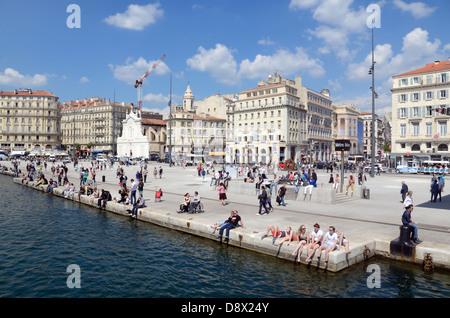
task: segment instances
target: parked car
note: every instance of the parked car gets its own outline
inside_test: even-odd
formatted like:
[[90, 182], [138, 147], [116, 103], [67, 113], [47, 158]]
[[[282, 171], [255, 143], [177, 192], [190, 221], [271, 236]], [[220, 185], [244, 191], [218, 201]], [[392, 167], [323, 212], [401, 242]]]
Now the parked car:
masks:
[[151, 154], [150, 156], [150, 160], [153, 161], [158, 161], [160, 158], [158, 154]]
[[[378, 166], [379, 167], [381, 172], [387, 172], [388, 168], [380, 164], [375, 164], [374, 169], [375, 167], [375, 172], [379, 171], [378, 170]], [[364, 171], [366, 172], [370, 172], [371, 170], [371, 165], [364, 167]]]
[[8, 157], [6, 155], [2, 154], [0, 154], [0, 159], [1, 161], [8, 160]]

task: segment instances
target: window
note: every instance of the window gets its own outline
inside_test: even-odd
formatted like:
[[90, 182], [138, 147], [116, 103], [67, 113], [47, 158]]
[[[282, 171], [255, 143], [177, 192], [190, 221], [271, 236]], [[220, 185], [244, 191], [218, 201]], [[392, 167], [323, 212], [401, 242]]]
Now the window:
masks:
[[446, 136], [447, 132], [447, 122], [441, 122], [439, 123], [440, 125], [440, 135], [442, 136]]
[[444, 83], [447, 82], [448, 78], [447, 77], [447, 73], [442, 73], [438, 75], [439, 77], [440, 82]]
[[432, 135], [432, 123], [426, 123], [426, 135]]
[[408, 85], [408, 79], [401, 79], [400, 82], [400, 86], [403, 86]]
[[418, 136], [419, 134], [419, 125], [418, 123], [414, 123], [412, 124], [413, 128], [413, 134], [414, 136]]
[[419, 84], [420, 83], [419, 78], [420, 77], [414, 77], [413, 80], [413, 84]]
[[414, 117], [418, 117], [420, 116], [419, 113], [419, 107], [413, 107], [413, 115]]
[[407, 95], [405, 94], [401, 94], [400, 97], [400, 102], [406, 102], [407, 100]]
[[440, 98], [446, 98], [448, 97], [448, 93], [447, 90], [440, 90], [439, 95]]
[[400, 108], [400, 117], [402, 118], [406, 118], [407, 116], [407, 109], [405, 108]]
[[426, 99], [432, 99], [434, 94], [433, 93], [432, 91], [428, 91], [427, 93], [426, 91]]
[[426, 116], [432, 116], [433, 114], [432, 106], [426, 106]]
[[414, 101], [418, 101], [419, 99], [419, 93], [414, 93], [412, 94], [411, 95], [411, 100]]
[[406, 136], [406, 124], [401, 124], [400, 127], [400, 135], [402, 136]]
[[432, 75], [427, 75], [427, 84], [432, 84]]

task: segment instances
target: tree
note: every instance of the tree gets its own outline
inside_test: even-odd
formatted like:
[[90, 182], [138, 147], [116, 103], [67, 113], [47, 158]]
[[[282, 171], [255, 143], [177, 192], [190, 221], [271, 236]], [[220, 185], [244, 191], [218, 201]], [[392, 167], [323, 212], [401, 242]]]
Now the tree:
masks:
[[391, 143], [389, 142], [387, 143], [383, 146], [383, 152], [388, 153], [386, 152], [391, 152], [390, 145], [391, 147]]

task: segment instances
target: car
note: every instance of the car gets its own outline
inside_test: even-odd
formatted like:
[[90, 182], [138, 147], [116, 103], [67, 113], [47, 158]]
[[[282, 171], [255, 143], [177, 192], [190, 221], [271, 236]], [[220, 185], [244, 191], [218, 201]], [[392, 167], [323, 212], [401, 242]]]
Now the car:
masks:
[[[375, 164], [375, 169], [376, 173], [378, 171], [378, 167], [379, 167], [381, 172], [387, 172], [388, 168], [380, 164]], [[371, 170], [371, 165], [364, 167], [364, 171], [366, 172], [370, 172]]]
[[65, 158], [61, 161], [65, 164], [67, 164], [71, 162], [71, 159], [69, 158]]
[[6, 155], [2, 154], [0, 154], [0, 159], [1, 161], [6, 160], [8, 160], [8, 157]]
[[158, 154], [151, 154], [150, 156], [150, 160], [153, 161], [159, 161], [160, 158]]

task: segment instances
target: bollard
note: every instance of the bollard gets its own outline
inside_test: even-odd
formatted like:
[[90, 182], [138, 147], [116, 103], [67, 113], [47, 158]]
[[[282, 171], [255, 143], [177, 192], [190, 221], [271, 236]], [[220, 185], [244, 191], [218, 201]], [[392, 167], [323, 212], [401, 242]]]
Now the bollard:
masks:
[[399, 227], [400, 231], [400, 236], [396, 239], [390, 242], [390, 254], [408, 257], [413, 257], [415, 254], [415, 244], [411, 240], [411, 235], [413, 231], [412, 227], [408, 225], [403, 225]]
[[105, 182], [105, 175], [103, 175], [102, 178], [102, 182]]

